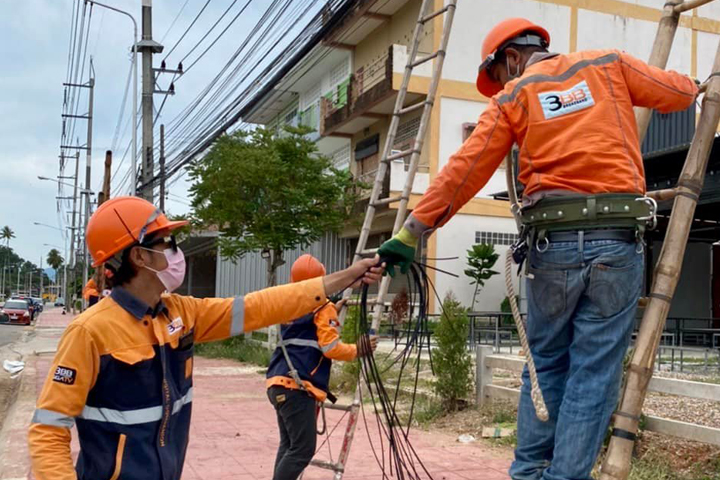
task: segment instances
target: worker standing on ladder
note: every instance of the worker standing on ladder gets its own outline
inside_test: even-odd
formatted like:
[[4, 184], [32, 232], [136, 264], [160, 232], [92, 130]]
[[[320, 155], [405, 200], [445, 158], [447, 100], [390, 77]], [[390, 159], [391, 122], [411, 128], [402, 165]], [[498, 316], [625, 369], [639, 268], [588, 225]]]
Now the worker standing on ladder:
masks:
[[[295, 480], [310, 463], [315, 452], [317, 433], [317, 412], [327, 397], [334, 403], [336, 398], [328, 391], [332, 360], [351, 361], [370, 352], [362, 350], [365, 343], [358, 341], [356, 345], [346, 344], [340, 340], [339, 331], [340, 326], [337, 314], [339, 308], [328, 299], [325, 303], [314, 311], [281, 327], [280, 344], [273, 353], [267, 373], [268, 398], [276, 410], [280, 440], [274, 468], [273, 480]], [[295, 261], [291, 269], [291, 282], [296, 283], [324, 276], [326, 272], [323, 264], [313, 256], [305, 253]], [[377, 336], [371, 336], [370, 349], [375, 350], [378, 340]], [[321, 432], [327, 428], [323, 414]]]
[[[618, 398], [623, 359], [628, 347], [643, 279], [643, 231], [654, 216], [654, 203], [645, 197], [646, 185], [633, 106], [653, 108], [663, 113], [687, 109], [699, 94], [696, 82], [687, 76], [653, 67], [618, 50], [583, 51], [564, 55], [548, 52], [550, 37], [545, 29], [525, 19], [515, 18], [498, 23], [484, 40], [476, 88], [491, 99], [472, 134], [438, 174], [398, 234], [381, 246], [378, 253], [386, 260], [391, 275], [395, 265], [406, 271], [414, 258], [419, 238], [442, 226], [486, 184], [515, 142], [519, 147], [519, 181], [524, 185], [520, 240], [513, 248], [520, 263], [528, 246], [527, 284], [528, 306], [527, 333], [540, 384], [549, 412], [549, 422], [540, 421], [533, 407], [529, 377], [525, 368], [519, 408], [517, 447], [509, 475], [515, 480], [587, 480], [593, 467]], [[612, 434], [622, 436], [630, 433], [616, 430]]]
[[[112, 293], [79, 316], [65, 330], [38, 401], [28, 436], [34, 476], [39, 480], [92, 480], [99, 479], [152, 480], [177, 480], [181, 478], [188, 440], [193, 396], [193, 343], [224, 339], [303, 315], [323, 305], [327, 295], [354, 284], [376, 282], [383, 270], [374, 266], [378, 259], [361, 260], [345, 270], [303, 282], [271, 288], [233, 298], [195, 298], [170, 293], [182, 285], [185, 273], [185, 259], [172, 234], [175, 229], [187, 225], [186, 221], [171, 221], [150, 203], [137, 197], [118, 197], [102, 204], [89, 220], [86, 240], [96, 268], [104, 265], [111, 273]], [[75, 467], [71, 455], [71, 429], [75, 424], [79, 435], [80, 451]]]

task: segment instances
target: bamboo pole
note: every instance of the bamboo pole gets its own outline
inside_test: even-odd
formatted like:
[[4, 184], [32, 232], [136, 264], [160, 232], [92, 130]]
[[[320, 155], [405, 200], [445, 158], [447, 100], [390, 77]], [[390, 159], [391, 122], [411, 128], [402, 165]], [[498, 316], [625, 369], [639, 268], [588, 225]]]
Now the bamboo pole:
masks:
[[[680, 276], [683, 258], [697, 202], [697, 196], [702, 190], [706, 168], [720, 117], [720, 77], [712, 77], [703, 100], [700, 119], [678, 183], [681, 189], [693, 191], [694, 195], [679, 195], [675, 198], [666, 237], [657, 264], [649, 301], [643, 317], [632, 360], [627, 372], [626, 383], [619, 410], [614, 419], [614, 428], [607, 454], [599, 480], [625, 480], [628, 476], [638, 422], [648, 385], [652, 375], [655, 356], [673, 296]], [[714, 62], [712, 71], [720, 71], [720, 44]]]
[[646, 196], [653, 199], [657, 202], [665, 201], [673, 199], [678, 195], [678, 188], [669, 188], [665, 189], [647, 192]]
[[711, 2], [714, 0], [688, 0], [683, 3], [674, 6], [673, 8], [676, 13], [680, 13], [691, 10]]
[[[660, 68], [665, 69], [667, 64], [672, 45], [679, 21], [680, 13], [674, 9], [684, 4], [676, 5], [667, 2], [663, 9], [663, 13], [661, 17], [649, 60], [649, 64]], [[641, 143], [645, 136], [651, 119], [652, 110], [647, 108], [636, 108], [635, 111], [638, 132]]]

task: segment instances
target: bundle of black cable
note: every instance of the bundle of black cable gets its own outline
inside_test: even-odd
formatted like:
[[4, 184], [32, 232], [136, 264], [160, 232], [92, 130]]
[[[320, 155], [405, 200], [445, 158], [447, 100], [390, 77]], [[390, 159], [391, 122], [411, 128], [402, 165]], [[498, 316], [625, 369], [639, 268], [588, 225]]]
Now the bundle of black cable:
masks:
[[[384, 370], [380, 369], [373, 353], [360, 358], [361, 374], [373, 405], [380, 438], [380, 454], [376, 451], [363, 408], [363, 418], [373, 453], [383, 473], [383, 479], [393, 477], [412, 480], [432, 477], [410, 442], [409, 433], [415, 406], [423, 347], [427, 348], [431, 367], [430, 338], [427, 312], [428, 308], [429, 280], [425, 271], [413, 263], [408, 280], [409, 299], [417, 299], [417, 313], [412, 301], [409, 309], [407, 327], [405, 333], [406, 343], [403, 349], [392, 359]], [[368, 323], [368, 285], [363, 285], [361, 297], [359, 318], [356, 325], [359, 341], [363, 343], [364, 351], [371, 351], [368, 333], [374, 333]], [[404, 428], [396, 410], [404, 374], [413, 376], [411, 395], [410, 413]], [[392, 395], [385, 387], [382, 377], [391, 367], [400, 365], [397, 378], [394, 382], [395, 391]], [[406, 372], [406, 366], [414, 359], [414, 366]], [[384, 360], [390, 359], [391, 353]], [[385, 442], [387, 440], [387, 457]]]

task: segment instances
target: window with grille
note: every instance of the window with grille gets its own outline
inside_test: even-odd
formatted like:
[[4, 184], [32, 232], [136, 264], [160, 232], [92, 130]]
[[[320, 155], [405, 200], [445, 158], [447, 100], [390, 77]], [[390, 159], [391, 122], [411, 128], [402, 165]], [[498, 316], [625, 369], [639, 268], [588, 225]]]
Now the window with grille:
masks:
[[321, 95], [322, 88], [321, 83], [318, 82], [316, 85], [302, 94], [300, 100], [300, 110], [305, 110], [312, 106], [318, 102]]
[[351, 148], [349, 145], [339, 149], [335, 151], [330, 155], [334, 166], [336, 168], [339, 170], [349, 169], [350, 163], [351, 152]]
[[331, 88], [345, 81], [350, 74], [348, 58], [339, 63], [331, 70], [330, 77], [330, 84]]
[[421, 117], [419, 116], [402, 123], [398, 127], [397, 132], [395, 140], [395, 144], [402, 144], [407, 141], [412, 140], [415, 138], [419, 129]]
[[475, 243], [478, 244], [502, 245], [507, 246], [511, 245], [518, 239], [518, 235], [510, 233], [496, 232], [477, 231], [475, 234]]

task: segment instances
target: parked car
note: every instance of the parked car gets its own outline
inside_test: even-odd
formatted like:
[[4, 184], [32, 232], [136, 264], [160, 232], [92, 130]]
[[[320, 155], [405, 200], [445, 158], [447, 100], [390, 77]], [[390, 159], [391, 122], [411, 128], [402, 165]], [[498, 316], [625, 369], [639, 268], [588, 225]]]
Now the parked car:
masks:
[[59, 306], [65, 306], [65, 302], [63, 297], [57, 297], [54, 303], [54, 306], [58, 307]]
[[35, 320], [40, 312], [40, 307], [38, 303], [31, 297], [25, 296], [24, 295], [20, 296], [12, 297], [11, 300], [18, 300], [27, 301], [29, 309], [31, 318], [31, 320]]
[[16, 323], [29, 325], [32, 323], [33, 317], [31, 307], [28, 301], [19, 299], [11, 299], [6, 302], [1, 311], [3, 315], [7, 317], [9, 323]]

